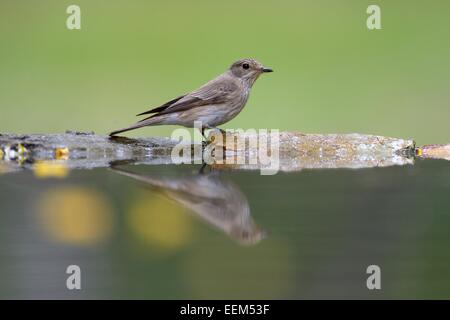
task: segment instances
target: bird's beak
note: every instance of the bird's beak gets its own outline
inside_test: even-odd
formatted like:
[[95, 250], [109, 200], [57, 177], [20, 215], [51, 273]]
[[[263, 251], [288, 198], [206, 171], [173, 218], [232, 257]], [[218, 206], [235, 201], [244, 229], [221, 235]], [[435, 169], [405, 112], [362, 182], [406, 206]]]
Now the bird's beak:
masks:
[[262, 72], [266, 73], [273, 72], [273, 69], [264, 67], [262, 68]]

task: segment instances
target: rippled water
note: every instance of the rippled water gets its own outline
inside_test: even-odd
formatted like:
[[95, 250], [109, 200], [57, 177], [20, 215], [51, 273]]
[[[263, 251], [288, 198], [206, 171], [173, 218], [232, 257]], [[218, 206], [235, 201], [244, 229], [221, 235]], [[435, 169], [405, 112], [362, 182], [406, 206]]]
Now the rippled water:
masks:
[[[37, 170], [0, 175], [0, 298], [110, 298], [191, 299], [288, 298], [450, 298], [450, 162], [437, 160], [419, 161], [413, 165], [353, 170], [348, 169], [306, 170], [296, 173], [280, 173], [274, 176], [260, 176], [259, 172], [199, 170], [200, 166], [123, 166], [112, 169], [62, 171], [57, 177], [47, 178]], [[81, 269], [81, 291], [66, 289], [66, 267], [77, 264]], [[377, 264], [381, 269], [381, 290], [368, 291], [366, 267]]]

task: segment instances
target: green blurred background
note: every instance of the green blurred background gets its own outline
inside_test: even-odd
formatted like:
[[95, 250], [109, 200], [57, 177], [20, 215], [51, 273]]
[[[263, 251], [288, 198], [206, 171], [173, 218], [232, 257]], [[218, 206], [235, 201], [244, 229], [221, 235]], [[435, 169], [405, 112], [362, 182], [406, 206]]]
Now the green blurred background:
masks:
[[[136, 121], [134, 115], [178, 95], [194, 89], [223, 71], [235, 60], [244, 57], [253, 57], [275, 69], [275, 73], [262, 77], [256, 84], [246, 108], [237, 118], [226, 124], [224, 128], [275, 128], [308, 132], [359, 132], [413, 138], [420, 144], [449, 142], [450, 28], [450, 1], [375, 1], [382, 9], [382, 30], [369, 31], [366, 26], [366, 7], [374, 1], [351, 0], [293, 1], [101, 1], [10, 1], [0, 0], [0, 132], [32, 133], [37, 132], [60, 132], [67, 129], [93, 131], [103, 134]], [[67, 30], [66, 25], [66, 8], [71, 4], [80, 5], [82, 14], [82, 30]], [[170, 135], [172, 127], [143, 128], [129, 136]]]

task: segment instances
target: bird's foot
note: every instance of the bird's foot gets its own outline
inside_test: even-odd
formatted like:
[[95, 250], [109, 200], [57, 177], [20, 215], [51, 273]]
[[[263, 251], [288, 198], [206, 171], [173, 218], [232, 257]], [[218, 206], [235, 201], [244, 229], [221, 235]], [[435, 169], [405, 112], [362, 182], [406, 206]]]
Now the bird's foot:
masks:
[[211, 127], [209, 128], [211, 131], [206, 139], [207, 142], [208, 140], [208, 144], [214, 142], [216, 142], [225, 141], [226, 137], [226, 131], [216, 127]]
[[206, 170], [208, 167], [210, 173], [212, 170], [212, 169], [207, 163], [203, 163], [198, 173], [201, 174], [207, 174]]

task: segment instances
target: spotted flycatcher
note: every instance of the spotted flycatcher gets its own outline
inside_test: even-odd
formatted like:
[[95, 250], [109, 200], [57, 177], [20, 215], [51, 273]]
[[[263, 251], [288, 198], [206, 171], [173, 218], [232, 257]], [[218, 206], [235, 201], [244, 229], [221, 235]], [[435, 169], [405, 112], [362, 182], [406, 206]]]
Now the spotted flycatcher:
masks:
[[274, 70], [265, 67], [256, 60], [247, 58], [239, 60], [232, 64], [228, 70], [214, 79], [192, 92], [178, 97], [158, 107], [142, 113], [137, 116], [151, 114], [150, 116], [128, 127], [111, 132], [111, 136], [127, 131], [147, 126], [162, 125], [179, 125], [187, 127], [194, 127], [194, 122], [200, 122], [202, 134], [204, 135], [204, 130], [214, 128], [231, 120], [242, 110], [248, 99], [251, 88], [258, 77], [263, 73], [268, 72], [272, 72]]

